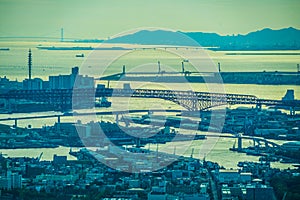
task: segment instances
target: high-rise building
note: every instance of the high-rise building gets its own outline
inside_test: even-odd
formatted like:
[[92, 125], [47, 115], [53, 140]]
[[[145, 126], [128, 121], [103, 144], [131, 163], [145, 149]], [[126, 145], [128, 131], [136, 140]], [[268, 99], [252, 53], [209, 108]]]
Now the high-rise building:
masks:
[[43, 80], [39, 78], [36, 78], [32, 79], [27, 79], [23, 80], [23, 85], [22, 85], [24, 90], [38, 90], [43, 89]]
[[4, 176], [0, 176], [0, 189], [4, 189], [8, 190], [20, 188], [22, 187], [22, 175], [21, 175], [17, 173], [12, 173], [11, 171], [7, 171], [6, 175]]
[[11, 189], [11, 185], [10, 180], [12, 179], [10, 179], [6, 176], [0, 176], [0, 189], [10, 190]]
[[77, 67], [73, 67], [70, 75], [69, 75], [49, 76], [49, 88], [52, 89], [71, 89], [75, 87], [76, 88], [93, 88], [94, 86], [94, 78], [86, 76], [79, 75], [79, 68]]
[[21, 188], [22, 186], [22, 175], [21, 175], [17, 173], [12, 173], [11, 176], [11, 187], [12, 189]]

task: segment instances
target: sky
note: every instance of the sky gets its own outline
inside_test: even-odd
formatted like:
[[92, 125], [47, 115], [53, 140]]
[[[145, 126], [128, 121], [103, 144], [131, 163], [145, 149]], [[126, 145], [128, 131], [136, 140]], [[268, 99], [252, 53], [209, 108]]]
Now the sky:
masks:
[[279, 29], [289, 27], [300, 29], [300, 0], [181, 0], [0, 0], [0, 36], [25, 36], [48, 37], [60, 37], [60, 29], [64, 27], [64, 34], [65, 38], [73, 38], [104, 39], [125, 31], [143, 27], [155, 27], [183, 31], [191, 31], [214, 32], [222, 35], [243, 34], [265, 28]]

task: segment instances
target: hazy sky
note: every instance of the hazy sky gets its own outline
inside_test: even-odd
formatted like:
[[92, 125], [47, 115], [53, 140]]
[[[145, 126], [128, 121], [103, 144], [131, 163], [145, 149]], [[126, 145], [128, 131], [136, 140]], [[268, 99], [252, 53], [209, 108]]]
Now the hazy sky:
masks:
[[223, 35], [240, 33], [243, 34], [267, 27], [277, 29], [291, 26], [300, 29], [300, 0], [0, 0], [0, 36], [60, 36], [60, 28], [63, 27], [65, 32], [65, 37], [82, 38], [105, 38], [127, 30], [142, 27], [160, 27], [177, 30], [186, 31], [192, 31], [215, 32]]

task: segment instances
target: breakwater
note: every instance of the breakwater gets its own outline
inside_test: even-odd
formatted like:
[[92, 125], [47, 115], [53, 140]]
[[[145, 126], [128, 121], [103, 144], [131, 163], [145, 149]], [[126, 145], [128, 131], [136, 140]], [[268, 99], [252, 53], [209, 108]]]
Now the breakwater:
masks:
[[267, 72], [218, 72], [198, 73], [194, 72], [186, 73], [163, 73], [165, 74], [157, 73], [124, 73], [120, 73], [100, 78], [100, 80], [129, 81], [135, 81], [158, 82], [168, 82], [172, 83], [183, 82], [206, 83], [219, 83], [221, 82], [231, 84], [253, 84], [276, 85], [300, 85], [300, 72]]

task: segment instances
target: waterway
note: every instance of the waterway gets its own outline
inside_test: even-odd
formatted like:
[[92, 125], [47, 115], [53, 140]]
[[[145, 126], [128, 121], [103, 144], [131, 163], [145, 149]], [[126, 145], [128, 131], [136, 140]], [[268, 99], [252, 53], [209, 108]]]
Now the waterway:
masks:
[[[102, 44], [97, 43], [83, 43], [61, 42], [31, 41], [0, 41], [0, 48], [10, 48], [10, 51], [0, 51], [0, 77], [6, 76], [12, 80], [18, 79], [19, 81], [28, 77], [27, 61], [28, 55], [28, 49], [31, 48], [32, 54], [32, 76], [41, 78], [46, 80], [49, 75], [69, 74], [72, 67], [77, 66], [82, 66], [85, 61], [98, 58], [93, 57], [93, 51], [85, 50], [66, 51], [60, 50], [54, 51], [44, 50], [40, 50], [35, 47], [40, 46], [75, 46], [96, 47]], [[240, 72], [251, 71], [283, 71], [296, 72], [296, 66], [300, 63], [300, 59], [299, 55], [280, 55], [280, 53], [300, 53], [300, 51], [256, 51], [259, 53], [269, 53], [276, 52], [277, 55], [259, 55], [227, 55], [228, 52], [218, 51], [206, 51], [201, 53], [199, 49], [200, 54], [204, 57], [202, 66], [207, 65], [209, 60], [216, 65], [221, 62], [221, 70], [225, 72], [240, 71]], [[96, 67], [101, 68], [105, 67], [108, 74], [113, 73], [122, 72], [122, 66], [126, 64], [126, 71], [134, 70], [139, 65], [144, 65], [148, 63], [156, 63], [160, 60], [162, 70], [168, 71], [169, 66], [181, 72], [181, 65], [182, 57], [172, 54], [162, 50], [155, 50], [151, 49], [141, 50], [139, 49], [123, 55], [113, 62], [108, 66], [98, 66], [97, 62], [93, 62], [95, 66], [88, 66], [95, 71]], [[96, 56], [103, 56], [113, 53], [114, 51], [105, 50], [103, 51], [96, 51]], [[128, 45], [116, 44], [119, 46], [134, 48], [141, 47], [134, 45]], [[85, 57], [76, 57], [76, 55], [84, 53]], [[189, 63], [185, 63], [187, 66], [186, 70], [189, 70]], [[101, 46], [110, 46], [108, 43]], [[157, 70], [157, 64], [154, 71]], [[243, 51], [238, 51], [238, 53]]]
[[[86, 58], [76, 58], [75, 55], [83, 53], [88, 56], [91, 51], [53, 51], [39, 50], [35, 48], [37, 45], [48, 46], [97, 46], [100, 44], [62, 43], [52, 43], [41, 41], [37, 42], [31, 41], [22, 42], [10, 41], [0, 41], [0, 48], [8, 47], [11, 51], [0, 51], [0, 77], [6, 76], [12, 80], [18, 79], [20, 81], [27, 77], [27, 59], [28, 49], [31, 48], [33, 56], [33, 77], [39, 77], [46, 80], [49, 75], [70, 74], [72, 66], [81, 66], [84, 62]], [[226, 55], [226, 52], [218, 52], [208, 51], [207, 54], [214, 64], [221, 62], [222, 71], [296, 71], [296, 64], [300, 62], [300, 57], [297, 55]], [[208, 91], [212, 92], [221, 90], [227, 93], [246, 94], [254, 95], [260, 98], [269, 99], [280, 99], [285, 93], [287, 89], [293, 89], [295, 92], [295, 98], [300, 99], [300, 86], [296, 85], [252, 85], [222, 84], [210, 86], [206, 84], [194, 83], [187, 84], [149, 83], [130, 83], [132, 88], [171, 89], [181, 90]], [[140, 50], [135, 53], [124, 56], [111, 64], [105, 73], [114, 73], [121, 72], [123, 64], [126, 64], [128, 70], [132, 69], [143, 62], [150, 63], [155, 63], [159, 60], [165, 65], [173, 66], [179, 70], [182, 58], [174, 57], [173, 55], [161, 53], [161, 51], [149, 50], [142, 51]], [[212, 145], [212, 149], [207, 151], [204, 159], [217, 162], [227, 168], [236, 168], [239, 161], [258, 161], [258, 157], [232, 152], [228, 150], [234, 144], [234, 139], [220, 138]], [[176, 104], [164, 100], [154, 99], [115, 98], [110, 100], [113, 102], [113, 107], [97, 109], [97, 111], [111, 110], [146, 109], [183, 109]], [[2, 149], [0, 152], [9, 156], [22, 156], [37, 157], [43, 151], [42, 160], [52, 160], [54, 154], [63, 155], [67, 155], [70, 160], [75, 158], [68, 155], [69, 147], [59, 147], [52, 149]], [[166, 152], [173, 153], [175, 145], [178, 153], [181, 147], [185, 149], [184, 155], [189, 157], [194, 147], [194, 157], [203, 159], [203, 155], [200, 151], [205, 141], [194, 141], [193, 143], [181, 142], [175, 142], [171, 145], [159, 145], [159, 149]], [[29, 124], [33, 127], [52, 126], [58, 119], [52, 118], [50, 119], [22, 120], [18, 122], [18, 126], [26, 128]], [[0, 118], [31, 116], [50, 114], [56, 114], [56, 112], [42, 112], [44, 113], [8, 114], [0, 114]], [[98, 120], [114, 121], [114, 116], [98, 116]], [[60, 120], [63, 122], [75, 122], [79, 119], [72, 117], [65, 117]], [[273, 163], [272, 166], [282, 168], [287, 168], [292, 166], [289, 164]], [[123, 87], [121, 83], [110, 82], [110, 87]], [[92, 119], [87, 117], [81, 118], [82, 122], [88, 122]], [[243, 146], [252, 145], [246, 140], [243, 143]], [[6, 122], [4, 123], [12, 125], [15, 122]], [[156, 150], [156, 145], [149, 148]], [[299, 53], [300, 51], [290, 51]]]
[[[236, 168], [239, 161], [258, 161], [258, 157], [246, 155], [246, 154], [229, 151], [229, 148], [232, 147], [236, 139], [230, 138], [214, 138], [212, 142], [201, 140], [190, 142], [174, 142], [167, 144], [159, 144], [159, 151], [170, 153], [174, 153], [174, 148], [177, 154], [190, 156], [193, 148], [194, 150], [193, 157], [202, 159], [205, 157], [206, 159], [220, 164], [227, 168]], [[71, 159], [75, 159], [67, 153], [71, 150], [67, 147], [60, 147], [58, 148], [23, 149], [0, 149], [1, 152], [10, 156], [24, 156], [37, 157], [42, 152], [44, 153], [43, 158], [45, 160], [52, 160], [54, 154], [61, 155], [67, 155]], [[155, 99], [148, 99], [146, 100], [136, 99], [134, 100], [129, 100], [133, 102], [129, 107], [133, 109], [149, 109], [149, 106], [151, 109], [162, 108], [167, 109], [178, 106], [168, 102], [162, 101], [159, 102]], [[21, 120], [17, 122], [19, 127], [28, 127], [29, 123], [33, 127], [51, 126], [58, 120], [55, 118], [51, 118], [47, 119]], [[67, 116], [69, 117], [62, 117], [60, 122], [76, 122], [80, 120], [84, 123], [94, 120], [95, 122], [95, 116], [89, 116], [77, 118], [78, 117]], [[20, 113], [12, 114], [1, 114], [0, 118], [26, 116], [31, 116], [53, 114], [59, 114], [55, 112], [45, 112], [41, 113], [30, 113], [24, 114]], [[96, 116], [97, 120], [101, 120], [115, 122], [115, 116]], [[292, 164], [272, 163], [272, 167], [285, 168], [292, 167]], [[250, 140], [243, 140], [243, 147], [254, 145]], [[124, 99], [119, 99], [119, 110], [123, 109], [122, 105], [127, 103]], [[156, 151], [156, 145], [150, 145], [150, 149]], [[12, 125], [13, 121], [2, 122], [4, 123]], [[109, 110], [113, 108], [107, 109], [97, 109], [97, 111]], [[281, 144], [285, 141], [274, 141], [277, 143]], [[160, 115], [165, 113], [156, 113]], [[196, 133], [194, 130], [190, 133]], [[203, 134], [203, 132], [198, 132], [199, 134]]]
[[[67, 156], [67, 159], [70, 160], [75, 160], [77, 159], [73, 156], [69, 155], [70, 148], [69, 147], [65, 147], [62, 146], [55, 148], [41, 148], [21, 149], [0, 149], [0, 152], [4, 155], [2, 156], [15, 157], [39, 157], [42, 152], [43, 154], [41, 158], [42, 162], [44, 160], [49, 161], [53, 160], [53, 156], [56, 154], [57, 155], [63, 155]], [[80, 149], [78, 148], [72, 148], [72, 150], [77, 151]]]

